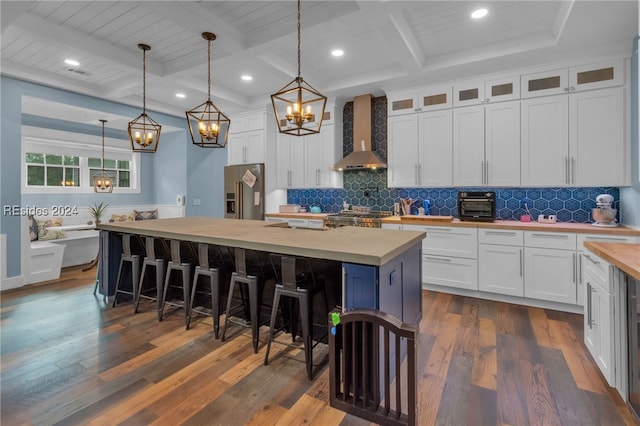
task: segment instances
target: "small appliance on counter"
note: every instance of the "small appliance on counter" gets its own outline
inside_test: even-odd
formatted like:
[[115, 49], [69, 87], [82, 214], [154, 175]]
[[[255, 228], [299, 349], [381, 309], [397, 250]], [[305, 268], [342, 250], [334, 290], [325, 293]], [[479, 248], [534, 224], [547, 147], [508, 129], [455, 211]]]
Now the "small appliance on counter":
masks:
[[617, 209], [612, 208], [614, 200], [613, 196], [609, 194], [601, 194], [596, 197], [597, 207], [592, 209], [592, 217], [594, 221], [593, 226], [606, 227], [616, 227], [619, 225], [616, 219]]
[[496, 214], [496, 210], [495, 206], [496, 202], [496, 194], [492, 191], [479, 192], [461, 191], [458, 194], [458, 218], [462, 221], [478, 221], [491, 222], [495, 220]]

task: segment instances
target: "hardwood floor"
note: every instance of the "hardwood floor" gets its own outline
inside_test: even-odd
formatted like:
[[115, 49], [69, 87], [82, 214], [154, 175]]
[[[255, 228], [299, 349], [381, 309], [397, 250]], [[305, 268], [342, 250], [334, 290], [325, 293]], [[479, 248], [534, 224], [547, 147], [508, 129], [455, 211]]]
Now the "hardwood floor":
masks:
[[[158, 323], [153, 305], [147, 304], [135, 315], [129, 302], [112, 309], [92, 293], [95, 271], [65, 270], [59, 281], [2, 293], [0, 308], [1, 344], [1, 420], [3, 425], [87, 425], [300, 425], [369, 425], [366, 421], [328, 407], [328, 369], [325, 364], [311, 383], [307, 380], [301, 351], [291, 352], [274, 343], [270, 365], [263, 366], [264, 343], [257, 354], [253, 354], [250, 333], [236, 327], [225, 342], [213, 339], [211, 318], [197, 317], [191, 330], [185, 330], [182, 310], [169, 311], [164, 321]], [[419, 356], [419, 425], [632, 425], [636, 422], [616, 392], [609, 389], [583, 344], [582, 316], [577, 315], [424, 291]], [[314, 350], [317, 361], [324, 354]]]

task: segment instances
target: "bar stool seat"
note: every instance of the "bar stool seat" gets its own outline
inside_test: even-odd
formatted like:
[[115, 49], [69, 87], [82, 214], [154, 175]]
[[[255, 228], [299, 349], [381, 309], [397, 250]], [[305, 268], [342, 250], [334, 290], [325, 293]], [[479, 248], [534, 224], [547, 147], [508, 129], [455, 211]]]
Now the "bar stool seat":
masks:
[[[139, 287], [140, 275], [141, 257], [144, 256], [144, 250], [140, 242], [138, 236], [130, 234], [122, 234], [122, 242], [123, 250], [120, 261], [115, 288], [115, 294], [112, 307], [118, 306], [118, 295], [126, 295], [130, 296], [131, 301], [135, 302], [137, 292]], [[125, 265], [129, 265], [131, 280], [131, 287], [127, 286], [123, 278], [125, 271]], [[99, 283], [98, 278], [96, 278], [96, 285], [94, 289], [95, 294]]]
[[[146, 256], [143, 261], [140, 283], [137, 290], [134, 312], [137, 313], [139, 308], [140, 300], [144, 298], [150, 300], [157, 302], [157, 309], [158, 319], [161, 320], [160, 301], [163, 294], [163, 284], [165, 277], [166, 266], [169, 255], [169, 250], [165, 239], [146, 236], [145, 241]], [[155, 287], [145, 286], [145, 282], [147, 274], [147, 268], [153, 268], [155, 271]]]
[[[194, 313], [213, 316], [214, 339], [218, 339], [219, 335], [220, 309], [219, 310], [220, 298], [220, 287], [221, 277], [228, 273], [230, 269], [230, 264], [224, 259], [220, 246], [201, 243], [198, 246], [198, 264], [195, 268], [195, 271], [191, 288], [191, 295], [189, 303], [189, 310], [186, 322], [186, 329], [189, 329], [193, 312]], [[205, 295], [210, 298], [211, 306], [211, 312], [205, 311], [203, 307], [195, 305], [198, 294]]]
[[[288, 326], [292, 333], [292, 343], [296, 340], [298, 318], [295, 314], [296, 310], [292, 302], [296, 300], [302, 328], [302, 336], [308, 380], [313, 380], [313, 348], [319, 343], [313, 344], [313, 299], [316, 294], [322, 293], [324, 306], [328, 311], [328, 303], [325, 286], [317, 282], [309, 259], [300, 257], [270, 254], [271, 261], [276, 277], [276, 282], [270, 322], [270, 326], [264, 363], [268, 366], [271, 343], [274, 339], [274, 334]], [[288, 319], [280, 329], [276, 330], [276, 322], [279, 308], [284, 313], [280, 306], [281, 298], [287, 298], [289, 303]], [[279, 342], [295, 347], [297, 346], [283, 342]], [[326, 324], [320, 324], [326, 330]]]
[[[185, 312], [185, 324], [186, 324], [189, 312], [189, 300], [190, 296], [192, 261], [195, 261], [196, 256], [193, 250], [193, 246], [190, 242], [177, 240], [170, 240], [170, 260], [167, 265], [165, 278], [162, 295], [159, 305], [159, 320], [162, 321], [164, 314], [164, 309], [165, 305], [169, 305], [183, 308]], [[179, 302], [173, 299], [167, 299], [167, 293], [171, 290], [177, 288], [182, 289], [182, 298]], [[172, 278], [172, 272], [180, 272], [178, 280]]]
[[[221, 340], [225, 341], [228, 324], [232, 323], [251, 328], [254, 353], [258, 353], [259, 331], [259, 312], [265, 281], [269, 279], [273, 275], [264, 267], [264, 263], [261, 257], [261, 252], [254, 251], [241, 248], [234, 248], [235, 270], [231, 276], [223, 329]], [[234, 307], [232, 303], [234, 292], [237, 286], [240, 289], [242, 302]], [[249, 317], [250, 324], [233, 318], [240, 310], [244, 311], [245, 317]], [[247, 253], [250, 253], [253, 258], [251, 262], [246, 262]], [[249, 294], [249, 305], [247, 310], [245, 292]]]

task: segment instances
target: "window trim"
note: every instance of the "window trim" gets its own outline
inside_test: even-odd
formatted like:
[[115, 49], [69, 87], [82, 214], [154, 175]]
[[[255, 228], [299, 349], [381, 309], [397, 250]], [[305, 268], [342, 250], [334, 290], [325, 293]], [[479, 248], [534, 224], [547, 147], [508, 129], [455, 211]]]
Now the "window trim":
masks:
[[[22, 126], [21, 161], [21, 190], [23, 194], [85, 194], [94, 193], [93, 185], [89, 180], [89, 171], [88, 160], [89, 156], [102, 158], [102, 138], [98, 136], [47, 129], [28, 126]], [[43, 153], [63, 155], [79, 152], [76, 156], [80, 157], [80, 177], [81, 187], [67, 187], [27, 186], [27, 169], [26, 156], [27, 152]], [[130, 188], [124, 188], [114, 187], [113, 193], [119, 193], [126, 194], [133, 193], [137, 194], [141, 193], [140, 176], [140, 165], [141, 161], [140, 154], [131, 151], [126, 140], [110, 138], [105, 138], [105, 157], [115, 159], [130, 161]]]

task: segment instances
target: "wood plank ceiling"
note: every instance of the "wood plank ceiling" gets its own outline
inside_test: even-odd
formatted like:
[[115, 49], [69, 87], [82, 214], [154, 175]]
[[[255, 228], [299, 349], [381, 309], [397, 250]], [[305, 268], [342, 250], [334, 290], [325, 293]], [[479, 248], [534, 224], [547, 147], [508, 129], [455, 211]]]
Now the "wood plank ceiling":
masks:
[[[296, 41], [296, 2], [287, 1], [2, 1], [1, 6], [2, 17], [1, 64], [3, 74], [137, 106], [141, 103], [142, 55], [136, 44], [143, 42], [153, 46], [147, 57], [147, 106], [151, 109], [178, 115], [206, 99], [206, 42], [199, 36], [202, 31], [213, 31], [219, 38], [213, 43], [212, 88], [214, 102], [228, 113], [269, 104], [269, 96], [297, 74]], [[474, 21], [468, 16], [480, 3], [476, 1], [303, 1], [302, 5], [302, 77], [327, 95], [346, 100], [363, 93], [381, 95], [387, 90], [423, 85], [485, 73], [537, 65], [543, 62], [588, 55], [630, 54], [632, 40], [637, 31], [637, 1], [484, 1], [490, 13], [484, 20]], [[346, 52], [342, 58], [331, 58], [330, 50], [340, 48]], [[66, 58], [76, 59], [81, 65], [74, 67], [63, 64]], [[239, 77], [245, 73], [253, 76], [253, 82], [244, 82]], [[176, 99], [175, 92], [185, 93], [186, 99]]]

